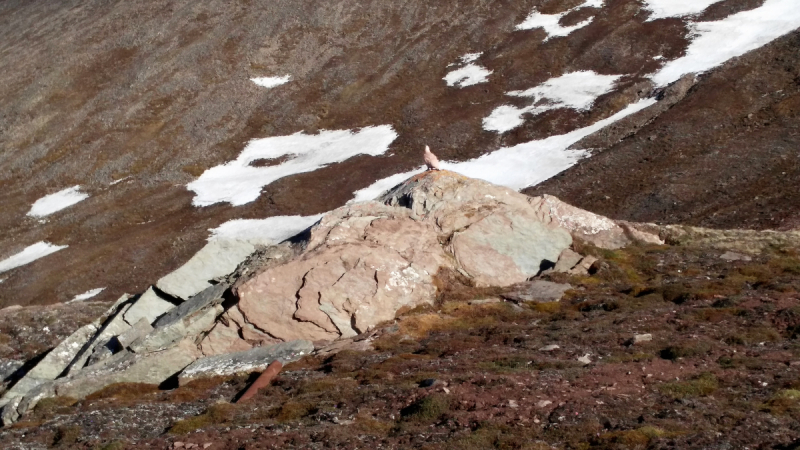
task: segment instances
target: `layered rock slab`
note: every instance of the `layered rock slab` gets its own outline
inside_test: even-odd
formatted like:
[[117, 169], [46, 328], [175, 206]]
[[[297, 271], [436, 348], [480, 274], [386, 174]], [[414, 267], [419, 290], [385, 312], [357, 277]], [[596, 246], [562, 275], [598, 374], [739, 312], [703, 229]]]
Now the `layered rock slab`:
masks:
[[[506, 188], [445, 171], [435, 171], [412, 177], [375, 201], [345, 206], [327, 214], [311, 230], [304, 252], [285, 263], [270, 267], [246, 281], [235, 285], [234, 290], [239, 299], [238, 307], [247, 322], [273, 338], [283, 341], [299, 339], [326, 341], [355, 336], [370, 329], [382, 321], [391, 320], [400, 308], [432, 303], [436, 293], [433, 276], [442, 268], [455, 269], [473, 279], [476, 285], [506, 286], [525, 281], [538, 274], [548, 261], [551, 266], [573, 241], [569, 231], [544, 221], [526, 196]], [[207, 350], [213, 352], [232, 331], [221, 326], [207, 344]]]

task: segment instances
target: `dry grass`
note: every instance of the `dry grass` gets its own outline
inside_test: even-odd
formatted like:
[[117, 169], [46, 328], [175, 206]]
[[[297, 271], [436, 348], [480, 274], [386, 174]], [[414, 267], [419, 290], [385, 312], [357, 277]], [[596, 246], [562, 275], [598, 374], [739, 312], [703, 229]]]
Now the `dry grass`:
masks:
[[86, 397], [86, 402], [90, 403], [102, 400], [113, 400], [118, 403], [127, 403], [141, 401], [143, 397], [159, 391], [158, 385], [139, 383], [114, 383]]
[[236, 406], [232, 404], [220, 402], [212, 405], [201, 415], [177, 421], [168, 431], [172, 434], [186, 434], [193, 431], [210, 426], [224, 424], [233, 420], [236, 410]]
[[698, 397], [702, 397], [710, 395], [720, 387], [717, 378], [712, 374], [708, 373], [704, 373], [688, 381], [679, 382], [679, 381], [661, 384], [657, 387], [661, 392], [678, 399]]

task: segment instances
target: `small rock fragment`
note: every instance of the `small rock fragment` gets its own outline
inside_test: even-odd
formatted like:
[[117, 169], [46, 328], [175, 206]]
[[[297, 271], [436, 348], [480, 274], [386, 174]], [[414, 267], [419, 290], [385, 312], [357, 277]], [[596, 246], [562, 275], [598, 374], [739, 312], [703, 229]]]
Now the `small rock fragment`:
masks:
[[420, 389], [421, 388], [427, 388], [436, 386], [446, 384], [445, 382], [433, 378], [429, 378], [429, 379], [422, 380], [419, 384]]
[[132, 325], [139, 321], [143, 317], [145, 317], [152, 323], [161, 316], [175, 307], [175, 305], [163, 299], [150, 287], [133, 304], [124, 314], [124, 318], [127, 323]]
[[147, 318], [142, 317], [130, 328], [121, 334], [116, 338], [121, 348], [126, 348], [137, 339], [146, 335], [154, 329]]
[[551, 402], [553, 401], [545, 400], [541, 400], [536, 403], [536, 406], [540, 408], [543, 408], [553, 403]]
[[508, 300], [516, 302], [539, 302], [543, 303], [559, 301], [566, 291], [573, 287], [568, 284], [557, 283], [541, 280], [532, 280], [511, 286], [507, 291], [501, 294], [502, 297]]
[[587, 365], [591, 363], [592, 362], [590, 358], [590, 355], [592, 355], [588, 353], [583, 356], [576, 359], [584, 365]]
[[572, 269], [568, 271], [569, 274], [578, 275], [588, 275], [593, 264], [599, 260], [591, 255], [585, 257]]
[[487, 298], [489, 299], [484, 299], [472, 300], [468, 301], [468, 304], [473, 306], [478, 305], [492, 304], [496, 303], [500, 303], [502, 300], [498, 298]]
[[576, 252], [568, 248], [563, 251], [562, 252], [553, 270], [553, 271], [558, 272], [564, 273], [575, 267], [581, 260], [583, 256]]
[[751, 261], [752, 259], [751, 257], [743, 254], [730, 251], [728, 251], [723, 254], [719, 257], [722, 259], [729, 262], [736, 261]]
[[519, 407], [518, 402], [514, 400], [509, 400], [508, 403], [509, 407], [515, 409]]
[[633, 340], [633, 344], [636, 344], [644, 342], [649, 342], [653, 340], [652, 334], [647, 333], [649, 334], [642, 334], [634, 335]]
[[553, 351], [561, 348], [559, 346], [555, 344], [551, 344], [543, 347], [539, 349], [540, 351], [547, 352]]

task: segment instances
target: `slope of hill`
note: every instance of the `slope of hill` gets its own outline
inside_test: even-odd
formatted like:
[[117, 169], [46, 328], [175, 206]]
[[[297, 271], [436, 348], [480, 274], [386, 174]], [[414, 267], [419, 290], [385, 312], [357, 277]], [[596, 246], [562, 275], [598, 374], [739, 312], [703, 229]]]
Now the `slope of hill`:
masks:
[[[791, 195], [797, 185], [796, 157], [791, 150], [795, 137], [796, 49], [792, 34], [762, 49], [758, 48], [800, 25], [790, 0], [727, 0], [719, 2], [608, 1], [440, 2], [433, 4], [340, 1], [323, 5], [305, 1], [176, 2], [4, 2], [0, 7], [0, 59], [9, 69], [0, 74], [0, 146], [0, 199], [4, 213], [0, 217], [0, 305], [55, 303], [97, 292], [96, 300], [109, 301], [126, 292], [137, 292], [185, 262], [204, 245], [209, 230], [231, 219], [320, 214], [340, 205], [377, 180], [414, 170], [420, 163], [419, 150], [427, 143], [457, 171], [513, 180], [516, 189], [545, 180], [589, 154], [563, 148], [641, 107], [655, 120], [644, 133], [631, 129], [619, 145], [613, 140], [592, 148], [600, 154], [542, 187], [615, 217], [747, 227], [792, 227], [798, 217]], [[212, 168], [236, 160], [250, 140], [383, 126], [397, 134], [388, 145], [362, 149], [346, 142], [343, 156], [298, 165], [294, 155], [312, 150], [307, 146], [243, 161], [256, 178], [271, 170], [279, 175], [248, 203], [236, 206], [226, 201], [199, 207], [192, 184]], [[709, 70], [686, 99], [651, 105], [653, 91], [687, 70]], [[89, 197], [46, 216], [29, 214], [37, 199], [72, 188]], [[768, 156], [735, 166], [723, 158], [705, 157], [702, 172], [680, 168], [683, 161], [707, 154], [755, 155], [747, 150], [758, 145]], [[708, 207], [708, 185], [685, 183], [683, 178], [719, 175], [729, 180], [715, 187], [726, 191]], [[629, 170], [634, 152], [659, 146], [665, 155], [641, 171]], [[719, 49], [694, 46], [705, 33], [732, 43]], [[584, 188], [596, 179], [617, 178], [615, 192]], [[716, 70], [711, 66], [754, 48], [755, 52]], [[255, 83], [250, 79], [287, 76], [286, 83]], [[574, 73], [595, 74], [578, 83], [565, 82]], [[726, 27], [748, 23], [733, 39]], [[704, 137], [686, 143], [668, 133]], [[310, 140], [321, 156], [329, 142]], [[665, 174], [657, 181], [638, 181], [652, 173]], [[731, 85], [738, 95], [720, 94]], [[700, 56], [708, 67], [693, 65]]]

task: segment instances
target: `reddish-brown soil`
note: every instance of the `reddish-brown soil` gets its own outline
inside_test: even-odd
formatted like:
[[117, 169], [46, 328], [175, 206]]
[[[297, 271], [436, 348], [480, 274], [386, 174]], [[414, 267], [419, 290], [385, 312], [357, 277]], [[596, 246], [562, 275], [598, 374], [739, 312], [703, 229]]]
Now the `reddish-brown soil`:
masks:
[[[687, 44], [687, 26], [679, 19], [650, 21], [636, 0], [608, 0], [602, 9], [584, 8], [564, 17], [567, 24], [596, 12], [594, 22], [566, 37], [543, 41], [543, 30], [513, 31], [533, 8], [556, 14], [579, 3], [568, 0], [487, 1], [483, 0], [412, 3], [342, 0], [324, 4], [303, 0], [216, 2], [197, 3], [185, 0], [121, 2], [4, 1], [0, 6], [0, 60], [6, 69], [0, 73], [0, 197], [0, 259], [42, 239], [70, 248], [0, 276], [0, 306], [60, 303], [93, 288], [107, 287], [96, 300], [111, 301], [124, 292], [137, 293], [186, 261], [203, 245], [210, 229], [229, 219], [326, 212], [350, 200], [353, 192], [380, 178], [419, 166], [422, 146], [429, 143], [442, 160], [464, 160], [507, 146], [584, 126], [614, 113], [652, 88], [644, 77], [658, 68], [657, 54], [669, 59], [682, 55]], [[796, 156], [787, 150], [795, 147], [792, 75], [796, 69], [796, 38], [789, 37], [703, 79], [687, 104], [606, 153], [623, 155], [602, 171], [578, 168], [541, 188], [612, 216], [740, 227], [788, 227], [796, 219]], [[224, 204], [195, 209], [185, 185], [206, 169], [234, 158], [250, 139], [329, 129], [349, 129], [382, 124], [392, 125], [399, 135], [385, 157], [360, 156], [311, 173], [284, 178], [266, 187], [257, 201], [239, 208]], [[481, 121], [498, 105], [520, 101], [505, 95], [508, 90], [526, 89], [559, 74], [579, 70], [625, 75], [615, 91], [599, 98], [591, 111], [554, 110], [527, 120], [524, 126], [502, 135], [481, 130]], [[24, 216], [36, 198], [77, 184], [81, 184], [92, 197], [41, 222]], [[461, 54], [484, 51], [478, 62], [494, 72], [487, 83], [460, 89], [447, 87], [441, 79]], [[699, 178], [717, 180], [724, 195], [703, 194], [707, 186], [683, 183], [698, 172], [679, 165], [698, 153], [742, 155], [736, 161], [709, 157]], [[702, 18], [712, 21], [761, 4], [754, 0], [727, 0], [709, 8]], [[292, 81], [271, 91], [257, 87], [249, 77], [291, 74]], [[649, 163], [647, 169], [632, 171], [633, 153], [655, 149], [669, 156]], [[612, 177], [623, 183], [616, 191], [587, 190], [585, 186]], [[614, 192], [637, 193], [624, 203]], [[695, 150], [683, 149], [682, 138]], [[788, 169], [776, 171], [780, 160]]]
[[[408, 311], [381, 327], [372, 351], [345, 351], [330, 357], [307, 358], [287, 366], [272, 384], [246, 403], [229, 403], [247, 386], [248, 378], [206, 379], [169, 391], [146, 385], [114, 385], [78, 402], [64, 398], [46, 400], [14, 426], [0, 431], [1, 448], [172, 449], [177, 443], [207, 445], [212, 449], [324, 448], [581, 449], [791, 449], [800, 445], [800, 255], [791, 250], [775, 251], [746, 262], [721, 260], [721, 251], [690, 247], [638, 247], [611, 252], [578, 245], [578, 250], [601, 257], [595, 275], [584, 277], [553, 275], [555, 281], [569, 281], [575, 286], [560, 303], [517, 305], [503, 302], [469, 306], [468, 302], [497, 290], [473, 288], [441, 273], [439, 306]], [[652, 334], [652, 341], [632, 343], [634, 335]], [[587, 354], [589, 365], [577, 360]], [[541, 350], [555, 343], [557, 350]]]
[[696, 225], [715, 228], [791, 229], [800, 227], [800, 118], [800, 33], [795, 32], [749, 54], [728, 63], [718, 70], [703, 76], [683, 100], [625, 139], [553, 178], [524, 192], [530, 195], [549, 193], [579, 207], [620, 219]]

